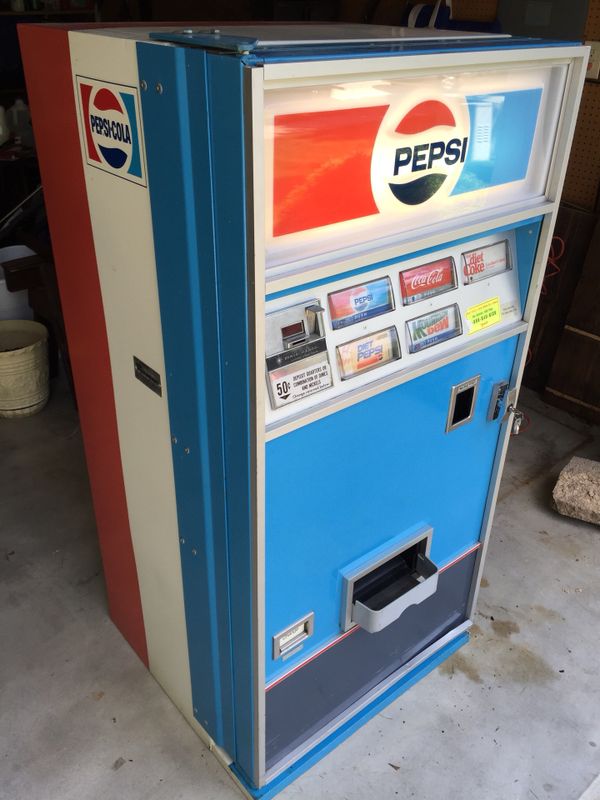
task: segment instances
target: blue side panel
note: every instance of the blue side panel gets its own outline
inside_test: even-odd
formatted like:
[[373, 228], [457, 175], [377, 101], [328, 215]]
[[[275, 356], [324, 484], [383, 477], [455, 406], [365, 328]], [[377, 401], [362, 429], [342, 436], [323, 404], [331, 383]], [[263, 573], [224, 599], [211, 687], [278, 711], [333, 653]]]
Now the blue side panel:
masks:
[[[267, 681], [271, 681], [340, 634], [341, 570], [397, 536], [410, 540], [418, 526], [433, 526], [431, 558], [442, 566], [478, 542], [501, 422], [488, 422], [487, 415], [493, 384], [511, 376], [518, 337], [513, 337], [267, 442], [266, 458], [266, 649]], [[481, 382], [472, 421], [445, 434], [451, 386], [481, 374]], [[284, 661], [272, 659], [271, 637], [313, 610], [315, 631], [301, 651]]]
[[461, 175], [452, 192], [455, 195], [500, 185], [524, 179], [527, 173], [542, 93], [540, 88], [494, 94], [467, 96], [470, 120], [470, 132], [467, 156]]
[[524, 309], [529, 291], [532, 273], [542, 227], [542, 223], [543, 217], [529, 224], [515, 229], [517, 267], [519, 276], [519, 288], [521, 308]]
[[223, 469], [222, 409], [220, 395], [221, 369], [219, 362], [216, 271], [211, 204], [209, 120], [206, 92], [206, 53], [137, 43], [139, 74], [151, 88], [160, 82], [164, 88], [160, 94], [151, 89], [141, 93], [145, 129], [153, 133], [147, 137], [147, 158], [164, 348], [180, 539], [182, 571], [194, 711], [196, 717], [217, 743], [236, 756], [228, 583], [228, 554]]
[[[372, 718], [468, 642], [470, 636], [466, 633], [462, 633], [406, 675], [370, 704], [363, 709], [288, 769], [261, 790], [257, 790], [246, 784], [247, 791], [258, 800], [270, 800], [303, 773], [311, 767]], [[235, 774], [245, 783], [242, 776], [234, 769]]]
[[248, 332], [251, 324], [248, 297], [251, 290], [247, 261], [246, 224], [246, 170], [244, 146], [243, 83], [244, 66], [237, 59], [220, 55], [207, 55], [207, 75], [211, 136], [210, 141], [217, 276], [222, 398], [223, 402], [226, 499], [229, 537], [232, 645], [234, 656], [234, 690], [236, 733], [236, 765], [251, 779], [257, 780], [253, 734], [255, 676], [254, 605], [255, 589], [253, 583], [252, 469], [251, 464], [253, 415], [250, 403], [253, 395], [251, 360], [253, 351]]

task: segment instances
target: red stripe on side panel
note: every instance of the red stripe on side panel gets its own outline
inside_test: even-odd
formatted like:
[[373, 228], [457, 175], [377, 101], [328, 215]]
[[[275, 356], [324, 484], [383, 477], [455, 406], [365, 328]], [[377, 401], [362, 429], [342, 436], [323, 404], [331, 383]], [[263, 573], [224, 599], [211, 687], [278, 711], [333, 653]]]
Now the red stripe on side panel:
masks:
[[109, 612], [114, 622], [141, 659], [148, 665], [148, 658], [140, 595], [126, 503], [106, 330], [78, 134], [67, 29], [27, 24], [18, 28], [38, 154], [75, 385], [108, 596]]

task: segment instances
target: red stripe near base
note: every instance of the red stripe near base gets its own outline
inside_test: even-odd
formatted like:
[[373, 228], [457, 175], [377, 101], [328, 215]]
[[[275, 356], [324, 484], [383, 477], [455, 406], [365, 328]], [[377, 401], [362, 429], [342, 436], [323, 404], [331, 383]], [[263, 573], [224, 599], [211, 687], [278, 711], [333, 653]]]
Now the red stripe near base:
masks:
[[121, 632], [141, 659], [148, 665], [146, 638], [124, 486], [106, 330], [84, 176], [76, 117], [68, 36], [68, 31], [54, 26], [21, 25], [19, 32], [36, 143], [68, 342], [108, 596], [109, 613]]

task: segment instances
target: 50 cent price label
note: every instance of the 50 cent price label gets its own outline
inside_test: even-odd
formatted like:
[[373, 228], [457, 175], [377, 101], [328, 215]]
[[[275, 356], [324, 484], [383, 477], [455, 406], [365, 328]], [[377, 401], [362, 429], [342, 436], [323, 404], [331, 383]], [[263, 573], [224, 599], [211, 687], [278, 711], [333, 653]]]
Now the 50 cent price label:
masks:
[[330, 387], [332, 383], [331, 371], [329, 361], [320, 357], [316, 359], [307, 359], [288, 367], [275, 370], [269, 373], [272, 408], [278, 408]]

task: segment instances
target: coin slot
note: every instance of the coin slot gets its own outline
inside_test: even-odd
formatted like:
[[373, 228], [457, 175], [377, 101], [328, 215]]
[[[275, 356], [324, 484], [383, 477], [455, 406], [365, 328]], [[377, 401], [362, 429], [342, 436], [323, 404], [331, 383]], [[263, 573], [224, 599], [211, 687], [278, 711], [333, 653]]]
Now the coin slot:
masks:
[[289, 654], [296, 652], [299, 647], [308, 637], [312, 636], [314, 628], [314, 613], [310, 612], [307, 616], [294, 623], [273, 637], [273, 659], [284, 658]]
[[469, 422], [474, 417], [475, 406], [480, 380], [480, 376], [476, 376], [460, 384], [453, 386], [451, 390], [449, 408], [446, 427], [446, 433]]

